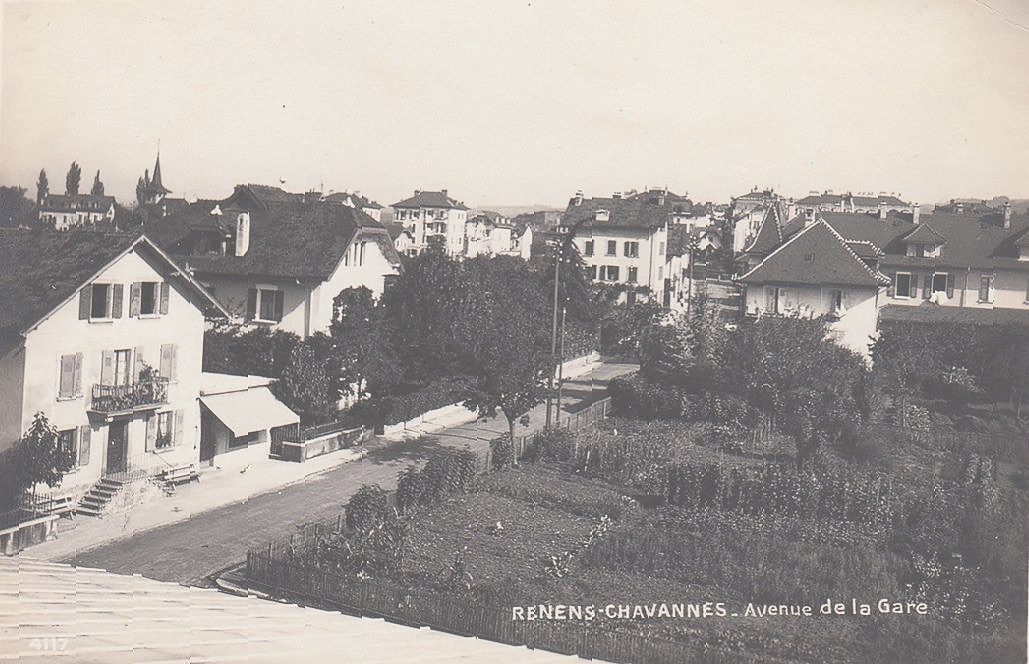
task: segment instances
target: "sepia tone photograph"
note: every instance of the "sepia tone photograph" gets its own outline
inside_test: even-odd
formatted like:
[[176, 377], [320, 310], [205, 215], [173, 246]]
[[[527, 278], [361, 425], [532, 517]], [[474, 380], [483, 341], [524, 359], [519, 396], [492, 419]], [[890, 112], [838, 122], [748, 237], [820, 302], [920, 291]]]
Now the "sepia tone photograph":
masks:
[[774, 0], [763, 2], [621, 0], [0, 0], [0, 660], [33, 664], [547, 663], [676, 664], [1017, 664], [1027, 662], [1029, 563], [1029, 3], [1024, 0]]

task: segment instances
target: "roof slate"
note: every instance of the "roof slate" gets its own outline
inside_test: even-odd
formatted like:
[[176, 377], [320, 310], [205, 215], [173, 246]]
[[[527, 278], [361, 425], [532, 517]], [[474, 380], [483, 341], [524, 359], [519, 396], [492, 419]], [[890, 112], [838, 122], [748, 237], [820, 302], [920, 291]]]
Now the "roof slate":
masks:
[[469, 209], [462, 203], [448, 196], [446, 190], [442, 191], [419, 191], [413, 196], [393, 204], [391, 207], [396, 208], [418, 208], [422, 207], [445, 208], [463, 210]]
[[[562, 226], [568, 227], [578, 224], [585, 226], [600, 226], [616, 228], [628, 228], [651, 229], [659, 228], [668, 223], [669, 215], [677, 210], [675, 204], [660, 205], [638, 200], [607, 198], [583, 199], [578, 206], [573, 198], [569, 203], [561, 222]], [[599, 209], [609, 211], [608, 221], [597, 221], [594, 216]]]
[[782, 243], [783, 237], [778, 214], [776, 206], [771, 206], [766, 212], [754, 240], [744, 249], [744, 253], [755, 255], [767, 255]]
[[873, 271], [848, 247], [846, 241], [824, 221], [819, 221], [800, 232], [768, 256], [757, 266], [739, 279], [744, 283], [821, 284], [859, 286], [876, 286], [889, 282], [886, 277]]

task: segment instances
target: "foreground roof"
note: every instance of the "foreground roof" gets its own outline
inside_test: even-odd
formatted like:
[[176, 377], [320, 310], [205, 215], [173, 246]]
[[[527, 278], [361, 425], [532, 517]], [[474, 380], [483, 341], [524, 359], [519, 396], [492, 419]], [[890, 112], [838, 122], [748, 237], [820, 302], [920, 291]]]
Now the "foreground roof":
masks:
[[877, 286], [889, 283], [889, 279], [871, 269], [848, 245], [845, 239], [823, 220], [807, 227], [770, 254], [758, 265], [738, 280], [743, 283], [823, 284], [851, 286]]
[[[178, 271], [177, 266], [141, 233], [124, 233], [80, 230], [54, 231], [0, 229], [0, 351], [5, 350], [20, 338], [23, 332], [46, 317], [113, 261], [133, 249], [142, 248], [166, 263], [169, 268]], [[188, 286], [202, 299], [203, 309], [225, 311], [190, 277], [183, 275]]]

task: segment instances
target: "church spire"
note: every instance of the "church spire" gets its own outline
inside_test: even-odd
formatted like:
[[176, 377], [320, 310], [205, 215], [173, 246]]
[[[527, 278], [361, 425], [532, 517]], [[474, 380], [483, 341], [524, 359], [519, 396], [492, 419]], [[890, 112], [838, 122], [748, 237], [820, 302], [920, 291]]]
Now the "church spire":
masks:
[[160, 156], [158, 151], [152, 176], [150, 181], [149, 190], [156, 194], [166, 194], [171, 192], [164, 187], [162, 181], [161, 177]]

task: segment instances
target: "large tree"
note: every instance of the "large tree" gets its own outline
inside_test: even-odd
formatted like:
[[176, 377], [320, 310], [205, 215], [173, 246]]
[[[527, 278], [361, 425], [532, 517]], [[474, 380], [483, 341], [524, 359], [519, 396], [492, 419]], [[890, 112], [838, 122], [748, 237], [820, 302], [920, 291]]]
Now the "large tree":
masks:
[[499, 410], [505, 416], [513, 443], [516, 424], [525, 417], [531, 408], [543, 400], [550, 362], [548, 340], [547, 307], [536, 280], [524, 263], [515, 258], [474, 259], [468, 263], [470, 287], [454, 333], [470, 362], [475, 381], [467, 396], [466, 405], [484, 417], [495, 416]]
[[403, 371], [396, 354], [392, 330], [384, 307], [374, 299], [372, 292], [364, 287], [344, 289], [334, 300], [334, 313], [330, 329], [331, 351], [334, 373], [338, 382], [336, 386], [341, 394], [353, 393], [359, 396], [383, 396], [403, 378]]
[[78, 194], [81, 180], [81, 168], [74, 160], [69, 168], [66, 177], [66, 194], [71, 195]]
[[279, 399], [297, 413], [305, 425], [319, 424], [330, 419], [335, 412], [335, 402], [330, 377], [322, 358], [317, 357], [311, 348], [304, 343], [295, 347], [290, 354], [289, 360], [280, 377], [272, 386], [272, 390]]
[[41, 205], [49, 193], [49, 184], [47, 175], [45, 169], [41, 169], [38, 178], [36, 186], [37, 195], [36, 200], [37, 205]]
[[16, 227], [30, 222], [34, 208], [32, 201], [25, 196], [27, 190], [22, 187], [0, 186], [0, 227]]

